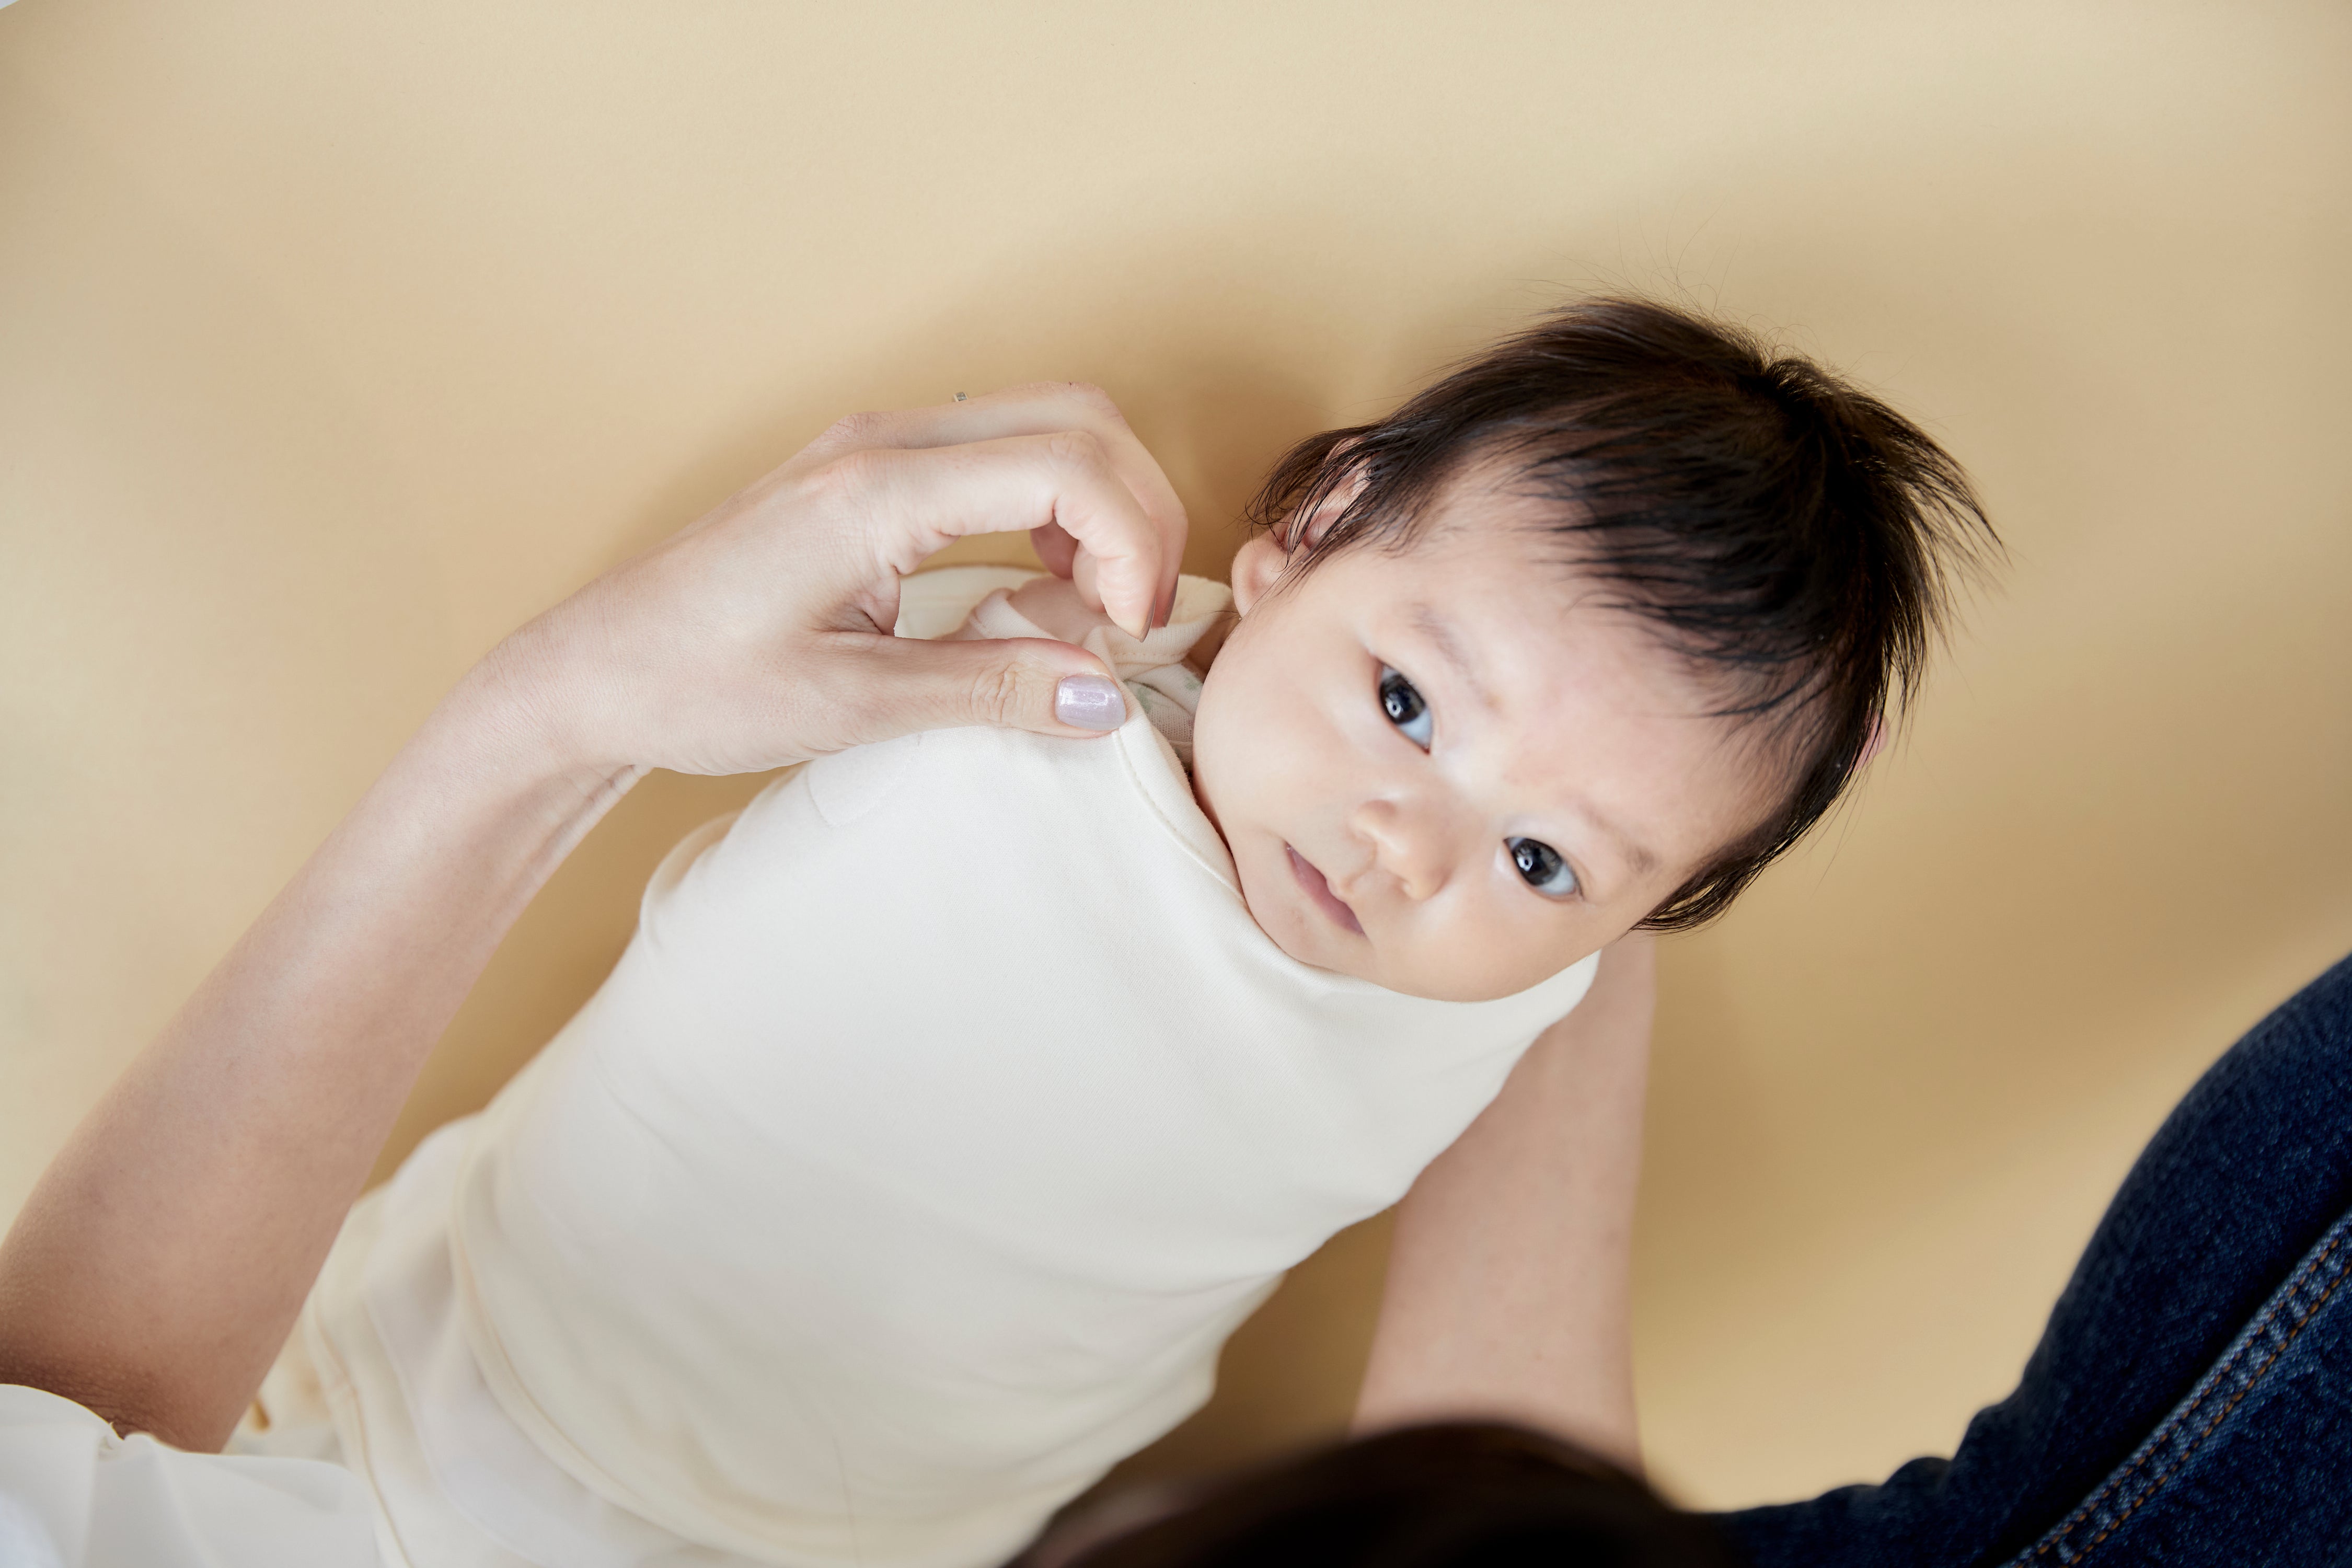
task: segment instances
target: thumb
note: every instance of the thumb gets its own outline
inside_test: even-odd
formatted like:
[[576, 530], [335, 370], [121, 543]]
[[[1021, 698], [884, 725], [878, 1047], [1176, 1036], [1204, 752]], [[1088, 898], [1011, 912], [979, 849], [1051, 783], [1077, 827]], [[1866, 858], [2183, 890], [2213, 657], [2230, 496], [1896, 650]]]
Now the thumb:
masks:
[[871, 686], [861, 731], [869, 742], [924, 730], [980, 725], [1011, 728], [1066, 738], [1095, 737], [1117, 729], [1129, 716], [1129, 705], [1123, 687], [1093, 655], [1074, 645], [1045, 638], [921, 641], [895, 637], [879, 639], [869, 671]]

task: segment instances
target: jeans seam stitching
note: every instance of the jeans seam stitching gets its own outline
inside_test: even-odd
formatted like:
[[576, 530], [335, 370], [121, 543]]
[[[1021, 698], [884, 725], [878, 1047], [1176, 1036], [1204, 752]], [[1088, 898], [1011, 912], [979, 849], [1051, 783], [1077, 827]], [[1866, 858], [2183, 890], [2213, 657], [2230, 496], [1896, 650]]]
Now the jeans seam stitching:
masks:
[[[2112, 1476], [2056, 1530], [2018, 1561], [2030, 1563], [2061, 1551], [2065, 1538], [2159, 1451], [2165, 1440], [2194, 1420], [2200, 1411], [2221, 1393], [2234, 1365], [2255, 1349], [2263, 1331], [2296, 1306], [2299, 1294], [2342, 1247], [2347, 1238], [2338, 1235], [2305, 1263], [2240, 1336], [2240, 1341], [2225, 1360], [2199, 1381], [2203, 1386], [2149, 1436], [2124, 1469]], [[2223, 1406], [2188, 1443], [2187, 1447], [2095, 1536], [2071, 1556], [2062, 1554], [2059, 1561], [2070, 1565], [2082, 1562], [2165, 1485], [2242, 1402], [2343, 1283], [2346, 1271], [2339, 1267], [2336, 1277], [2300, 1313], [2260, 1365], [2248, 1373]]]
[[2343, 1281], [2341, 1274], [2292, 1325], [2270, 1356], [2246, 1378], [2245, 1384], [2165, 1471], [2150, 1481], [2146, 1489], [2074, 1557], [2066, 1560], [2070, 1564], [2079, 1563], [2118, 1529], [2175, 1474], [2194, 1457], [2197, 1448], [2253, 1390], [2256, 1384], [2284, 1352], [2314, 1314], [2323, 1308]]
[[[2340, 1238], [2330, 1242], [2316, 1257], [2307, 1259], [2284, 1289], [2274, 1292], [2274, 1299], [2249, 1327], [2255, 1332], [2241, 1334], [2240, 1342], [2224, 1361], [2200, 1382], [2205, 1385], [2189, 1403], [2171, 1415], [2150, 1438], [2158, 1441], [2193, 1420], [2201, 1406], [2219, 1394], [2233, 1366], [2257, 1347], [2259, 1331], [2290, 1308], [2296, 1291], [2326, 1263], [2342, 1243]], [[2146, 1443], [2124, 1470], [2112, 1477], [2093, 1498], [2087, 1500], [2077, 1513], [2091, 1510], [2104, 1496], [2123, 1485], [2155, 1453], [2153, 1442]], [[2258, 1369], [2252, 1378], [2262, 1375]]]

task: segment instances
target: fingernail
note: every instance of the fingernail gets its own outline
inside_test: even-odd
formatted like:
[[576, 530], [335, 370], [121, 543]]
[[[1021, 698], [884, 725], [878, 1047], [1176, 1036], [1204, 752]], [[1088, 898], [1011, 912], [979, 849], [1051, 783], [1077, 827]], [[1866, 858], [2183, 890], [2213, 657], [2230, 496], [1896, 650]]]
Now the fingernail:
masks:
[[1124, 697], [1117, 682], [1100, 676], [1082, 675], [1065, 678], [1056, 684], [1055, 710], [1056, 719], [1073, 727], [1099, 731], [1117, 730], [1127, 719]]

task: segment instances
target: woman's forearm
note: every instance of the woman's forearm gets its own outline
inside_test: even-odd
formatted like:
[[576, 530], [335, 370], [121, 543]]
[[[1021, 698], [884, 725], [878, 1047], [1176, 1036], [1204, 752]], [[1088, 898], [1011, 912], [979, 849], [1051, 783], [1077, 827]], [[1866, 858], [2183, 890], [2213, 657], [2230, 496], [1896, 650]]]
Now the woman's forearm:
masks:
[[1099, 390], [1056, 383], [949, 405], [845, 420], [775, 471], [521, 628], [469, 675], [72, 1137], [0, 1246], [0, 1382], [30, 1383], [185, 1447], [215, 1447], [230, 1433], [291, 1324], [423, 1062], [515, 918], [579, 839], [649, 765], [703, 773], [751, 773], [935, 726], [1000, 723], [1072, 739], [1099, 739], [1077, 697], [1118, 688], [1091, 653], [1044, 639], [943, 645], [893, 637], [899, 576], [957, 536], [1003, 530], [1043, 530], [1090, 605], [1141, 634], [1172, 595], [1186, 524], [1171, 486]]
[[49, 1169], [0, 1250], [0, 1382], [31, 1383], [76, 1399], [120, 1425], [195, 1448], [216, 1448], [233, 1427], [289, 1330], [423, 1062], [514, 920], [573, 845], [636, 778], [638, 770], [567, 770], [532, 739], [525, 710], [487, 667], [452, 694], [108, 1095]]
[[1562, 1433], [1633, 1468], [1639, 1462], [1630, 1355], [1630, 1261], [1654, 988], [1653, 940], [1643, 934], [1612, 945], [1585, 1001], [1528, 1049], [1494, 1104], [1420, 1178], [1398, 1211], [1383, 1303], [1356, 1417], [1360, 1431], [1438, 1419], [1500, 1418]]

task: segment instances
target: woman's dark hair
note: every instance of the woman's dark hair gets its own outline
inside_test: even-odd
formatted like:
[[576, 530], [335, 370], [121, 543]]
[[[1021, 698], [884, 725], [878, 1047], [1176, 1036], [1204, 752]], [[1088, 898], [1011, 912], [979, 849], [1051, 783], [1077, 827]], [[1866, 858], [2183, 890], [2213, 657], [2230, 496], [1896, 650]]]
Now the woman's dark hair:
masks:
[[1709, 920], [1834, 805], [1880, 731], [1914, 697], [1956, 576], [2000, 548], [1963, 469], [1914, 423], [1805, 359], [1773, 349], [1750, 333], [1651, 301], [1618, 297], [1575, 303], [1466, 363], [1381, 422], [1310, 437], [1282, 458], [1250, 507], [1253, 523], [1291, 529], [1362, 481], [1293, 567], [1298, 573], [1345, 549], [1408, 546], [1445, 485], [1473, 464], [1500, 464], [1501, 484], [1557, 507], [1550, 527], [1570, 562], [1729, 694], [1717, 713], [1758, 725], [1790, 781], [1783, 805], [1675, 890], [1642, 923], [1650, 930], [1685, 930]]
[[1736, 1568], [1736, 1560], [1706, 1521], [1674, 1510], [1637, 1479], [1570, 1445], [1533, 1432], [1500, 1425], [1454, 1424], [1407, 1429], [1347, 1444], [1223, 1483], [1181, 1510], [1165, 1512], [1071, 1552], [1057, 1549], [1053, 1535], [1015, 1565], [1058, 1568]]

